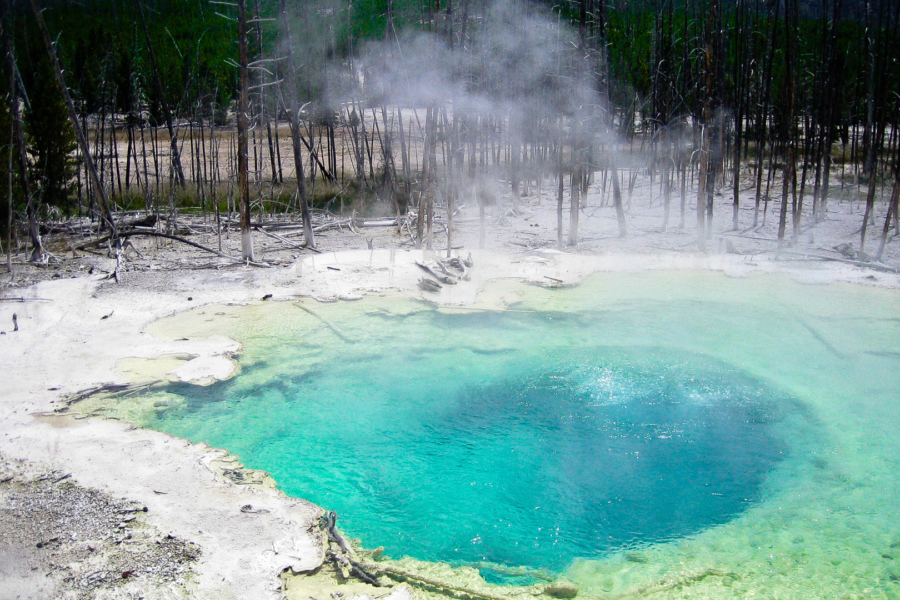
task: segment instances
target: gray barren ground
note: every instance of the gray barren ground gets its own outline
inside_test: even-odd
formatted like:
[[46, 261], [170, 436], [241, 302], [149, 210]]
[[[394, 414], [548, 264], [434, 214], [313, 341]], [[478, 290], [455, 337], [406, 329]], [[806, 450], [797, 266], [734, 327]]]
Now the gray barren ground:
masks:
[[193, 564], [201, 554], [198, 546], [162, 532], [144, 522], [145, 507], [74, 483], [66, 473], [41, 470], [25, 463], [0, 457], [0, 582], [0, 598], [97, 598], [101, 597], [136, 598], [169, 598], [185, 596]]

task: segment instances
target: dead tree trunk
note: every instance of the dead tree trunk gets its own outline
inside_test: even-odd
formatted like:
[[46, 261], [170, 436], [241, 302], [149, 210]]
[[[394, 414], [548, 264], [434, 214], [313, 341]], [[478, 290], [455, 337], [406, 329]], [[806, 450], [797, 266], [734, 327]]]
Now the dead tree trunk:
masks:
[[866, 16], [866, 53], [868, 60], [866, 107], [867, 119], [866, 117], [865, 137], [867, 149], [865, 172], [869, 179], [868, 184], [864, 217], [860, 233], [860, 253], [864, 252], [868, 225], [873, 216], [874, 205], [877, 183], [877, 165], [875, 115], [875, 100], [876, 52], [873, 28], [875, 24], [873, 15], [872, 0], [866, 0], [865, 4]]
[[572, 171], [570, 177], [570, 217], [568, 243], [569, 246], [576, 246], [578, 239], [579, 216], [580, 206], [581, 180], [581, 168], [580, 157], [576, 159], [576, 165]]
[[[603, 76], [604, 95], [606, 114], [606, 123], [608, 132], [612, 134], [614, 127], [612, 112], [611, 91], [611, 79], [605, 13], [605, 2], [598, 2], [595, 19], [598, 32], [597, 40], [599, 45], [600, 72]], [[617, 171], [615, 151], [611, 143], [608, 157], [613, 186], [613, 194], [620, 238], [625, 238], [627, 234], [626, 220], [622, 203], [621, 191]]]
[[140, 17], [146, 40], [148, 52], [150, 57], [155, 79], [160, 95], [163, 112], [169, 134], [173, 165], [178, 185], [184, 188], [185, 184], [185, 177], [183, 171], [178, 144], [177, 134], [173, 126], [172, 117], [169, 108], [165, 92], [160, 75], [159, 70], [145, 18], [142, 1], [137, 2]]
[[[794, 37], [797, 31], [791, 27], [795, 20], [795, 1], [793, 6], [791, 0], [786, 0], [785, 9], [785, 24], [786, 40], [785, 63], [785, 90], [787, 105], [782, 134], [786, 151], [783, 172], [783, 183], [782, 202], [779, 215], [778, 236], [778, 249], [782, 248], [784, 243], [788, 198], [795, 191], [796, 171], [796, 142], [794, 133], [795, 119], [795, 105], [794, 46]], [[795, 227], [799, 229], [799, 218], [795, 223]]]
[[699, 157], [699, 169], [697, 203], [696, 210], [698, 245], [699, 250], [703, 253], [706, 249], [706, 208], [709, 168], [710, 161], [708, 123], [701, 126]]
[[563, 250], [563, 213], [564, 191], [564, 146], [561, 139], [558, 146], [558, 180], [557, 203], [556, 211], [557, 219], [557, 242], [559, 250]]
[[[15, 119], [11, 114], [9, 137], [9, 148], [7, 156], [7, 208], [6, 221], [7, 245], [7, 267], [11, 282], [14, 277], [12, 262], [12, 224], [13, 202], [13, 181], [14, 177], [13, 164], [13, 153], [12, 149], [16, 135]], [[10, 63], [14, 62], [12, 55], [6, 23], [0, 20], [0, 25], [2, 29], [4, 48], [7, 55], [7, 59]], [[9, 69], [9, 83], [11, 100], [15, 95], [15, 78], [13, 69]], [[5, 14], [9, 14], [8, 0], [3, 6]], [[18, 106], [11, 106], [11, 113], [13, 108]]]
[[[19, 104], [18, 88], [15, 76], [15, 62], [8, 24], [0, 23], [2, 29], [4, 50], [6, 57], [8, 71], [9, 101], [9, 111], [11, 123], [12, 140], [20, 170], [23, 189], [26, 199], [26, 207], [28, 232], [32, 242], [32, 253], [30, 258], [31, 262], [42, 262], [44, 257], [43, 247], [36, 216], [35, 198], [32, 192], [28, 172], [25, 142], [21, 120], [21, 114]], [[11, 228], [12, 203], [10, 195], [9, 219]], [[10, 164], [9, 176], [11, 185], [13, 177], [13, 172]], [[11, 144], [9, 151], [11, 158], [14, 151]]]
[[292, 41], [286, 0], [280, 0], [280, 4], [282, 35], [286, 48], [286, 64], [285, 74], [288, 96], [287, 109], [289, 113], [289, 122], [291, 130], [293, 155], [296, 170], [298, 194], [300, 205], [305, 240], [307, 245], [312, 248], [316, 248], [312, 230], [301, 152], [301, 139], [299, 117], [299, 103], [297, 98], [296, 79], [296, 69], [293, 58]]
[[614, 202], [617, 218], [620, 238], [625, 238], [627, 235], [627, 230], [619, 179], [616, 166], [615, 160], [611, 158], [610, 167], [610, 174], [612, 179]]
[[238, 13], [239, 71], [239, 102], [237, 118], [238, 140], [237, 158], [238, 166], [238, 179], [242, 248], [242, 258], [248, 261], [255, 262], [251, 232], [251, 208], [249, 188], [249, 167], [248, 134], [249, 123], [248, 112], [248, 92], [249, 82], [247, 28], [247, 0], [237, 0]]
[[895, 180], [890, 201], [885, 219], [885, 223], [883, 228], [877, 253], [875, 258], [880, 261], [885, 247], [890, 229], [892, 217], [897, 212], [898, 206], [898, 201], [900, 201], [900, 159], [898, 159], [895, 168]]
[[[11, 282], [14, 278], [12, 262], [12, 222], [13, 200], [13, 166], [12, 151], [8, 151], [8, 156], [7, 173], [7, 215], [6, 230], [7, 236], [6, 240], [7, 246], [6, 250], [7, 258], [7, 267]], [[14, 127], [11, 123], [10, 128], [9, 143], [11, 148], [13, 144], [13, 140], [15, 136]]]

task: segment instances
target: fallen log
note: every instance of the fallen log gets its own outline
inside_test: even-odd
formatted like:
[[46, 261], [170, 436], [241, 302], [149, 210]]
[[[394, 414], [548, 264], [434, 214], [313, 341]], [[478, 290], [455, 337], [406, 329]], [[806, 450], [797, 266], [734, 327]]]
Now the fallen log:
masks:
[[398, 225], [398, 221], [395, 217], [394, 219], [384, 219], [370, 220], [357, 222], [357, 227], [389, 227]]
[[463, 280], [469, 280], [470, 278], [469, 270], [465, 262], [457, 257], [453, 257], [445, 260], [438, 259], [439, 264], [445, 264], [462, 272], [458, 277]]
[[[246, 261], [241, 259], [177, 236], [149, 230], [131, 230], [133, 231], [120, 232], [116, 239], [125, 240], [131, 237], [143, 236], [150, 237], [156, 237], [168, 239], [182, 243], [232, 261], [237, 264], [246, 264], [252, 266], [268, 268], [272, 266], [263, 262]], [[92, 246], [97, 246], [113, 239], [112, 235], [107, 235], [74, 248], [77, 250], [85, 250]]]
[[343, 220], [338, 220], [326, 223], [313, 228], [313, 232], [324, 231], [324, 230], [336, 227], [340, 229], [342, 225], [350, 226], [351, 222], [351, 219], [345, 219]]
[[245, 260], [235, 257], [226, 254], [185, 239], [178, 236], [166, 234], [158, 232], [141, 231], [135, 232], [127, 232], [119, 235], [120, 238], [127, 239], [128, 237], [139, 236], [158, 237], [177, 241], [233, 261], [239, 264], [245, 264], [258, 267], [271, 268], [270, 264]]
[[776, 259], [783, 254], [827, 261], [837, 262], [892, 273], [900, 273], [900, 269], [883, 263], [854, 260], [805, 252], [790, 251], [782, 250], [776, 252]]
[[447, 275], [437, 272], [430, 267], [423, 263], [422, 263], [417, 260], [415, 264], [441, 282], [446, 284], [453, 285], [457, 284], [458, 282], [457, 278], [451, 275]]
[[281, 242], [287, 246], [294, 249], [303, 250], [304, 246], [299, 245], [289, 241], [282, 237], [276, 234], [268, 232], [265, 228], [259, 226], [258, 231], [259, 231], [268, 237], [275, 239]]
[[63, 398], [64, 410], [71, 406], [96, 394], [105, 393], [115, 394], [117, 396], [133, 391], [145, 389], [157, 384], [160, 381], [154, 381], [137, 384], [116, 384], [112, 383], [104, 384], [88, 388], [82, 390], [68, 395]]
[[329, 542], [337, 545], [340, 551], [338, 552], [331, 549], [332, 558], [337, 568], [346, 579], [352, 574], [364, 582], [377, 587], [382, 587], [376, 575], [371, 574], [357, 559], [352, 549], [341, 534], [336, 530], [336, 511], [328, 511], [323, 515], [319, 517], [320, 525], [327, 535]]
[[496, 594], [445, 582], [404, 569], [389, 563], [374, 563], [366, 562], [361, 565], [370, 570], [382, 573], [393, 579], [429, 590], [436, 590], [460, 599], [471, 600], [509, 600], [506, 597]]

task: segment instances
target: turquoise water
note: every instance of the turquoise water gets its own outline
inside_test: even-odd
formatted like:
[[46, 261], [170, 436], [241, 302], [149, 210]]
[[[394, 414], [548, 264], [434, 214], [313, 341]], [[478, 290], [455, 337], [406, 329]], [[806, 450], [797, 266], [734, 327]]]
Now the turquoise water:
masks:
[[[199, 391], [181, 385], [171, 391], [192, 397], [187, 409], [166, 415], [160, 426], [177, 435], [200, 439], [235, 450], [251, 464], [265, 466], [286, 492], [338, 511], [342, 526], [369, 545], [384, 545], [388, 555], [458, 563], [486, 562], [560, 570], [577, 557], [688, 534], [724, 521], [760, 499], [766, 476], [792, 448], [784, 427], [788, 420], [808, 429], [796, 402], [722, 363], [703, 356], [655, 349], [567, 348], [537, 353], [484, 354], [465, 347], [432, 358], [404, 354], [393, 352], [297, 373], [288, 366], [280, 376], [249, 387], [236, 382]], [[509, 326], [546, 327], [545, 317], [538, 314], [510, 321], [501, 316], [484, 325], [482, 333], [497, 335]], [[434, 324], [435, 314], [426, 313], [391, 331], [399, 342]], [[448, 331], [484, 320], [481, 315], [455, 315], [444, 324]], [[473, 377], [482, 363], [503, 365], [496, 374]], [[435, 374], [450, 360], [455, 369], [446, 379]], [[553, 320], [554, 327], [574, 326], [564, 315]]]
[[338, 512], [342, 529], [369, 547], [383, 546], [389, 556], [478, 565], [488, 582], [530, 583], [502, 577], [502, 565], [569, 574], [590, 594], [642, 590], [661, 584], [656, 594], [681, 597], [660, 582], [701, 567], [729, 576], [697, 576], [690, 587], [712, 597], [711, 583], [731, 594], [776, 590], [773, 597], [825, 597], [840, 591], [867, 597], [898, 597], [900, 530], [898, 373], [900, 314], [896, 292], [848, 285], [804, 286], [774, 276], [735, 280], [711, 273], [600, 274], [574, 290], [510, 287], [497, 291], [515, 300], [514, 312], [440, 310], [397, 296], [371, 298], [354, 304], [306, 305], [314, 316], [288, 303], [231, 309], [220, 319], [245, 346], [240, 377], [211, 387], [171, 386], [162, 396], [166, 408], [147, 414], [144, 425], [230, 450], [249, 466], [269, 471], [284, 491]]

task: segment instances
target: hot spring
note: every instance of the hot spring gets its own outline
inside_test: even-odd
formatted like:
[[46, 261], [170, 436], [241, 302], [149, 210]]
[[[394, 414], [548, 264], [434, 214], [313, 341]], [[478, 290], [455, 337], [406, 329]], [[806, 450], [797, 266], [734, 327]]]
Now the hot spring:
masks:
[[179, 338], [224, 333], [244, 342], [238, 377], [208, 387], [173, 385], [117, 407], [142, 425], [231, 451], [249, 467], [269, 471], [285, 492], [338, 512], [341, 529], [367, 547], [384, 546], [386, 556], [474, 566], [488, 583], [518, 585], [560, 575], [577, 583], [583, 596], [630, 595], [669, 597], [900, 597], [900, 305], [896, 291], [846, 284], [804, 285], [774, 274], [735, 279], [714, 272], [599, 273], [575, 288], [553, 290], [512, 282], [494, 283], [484, 295], [503, 299], [506, 309], [441, 308], [398, 294], [373, 295], [354, 303], [318, 304], [311, 300], [202, 308], [157, 322], [153, 332]]

